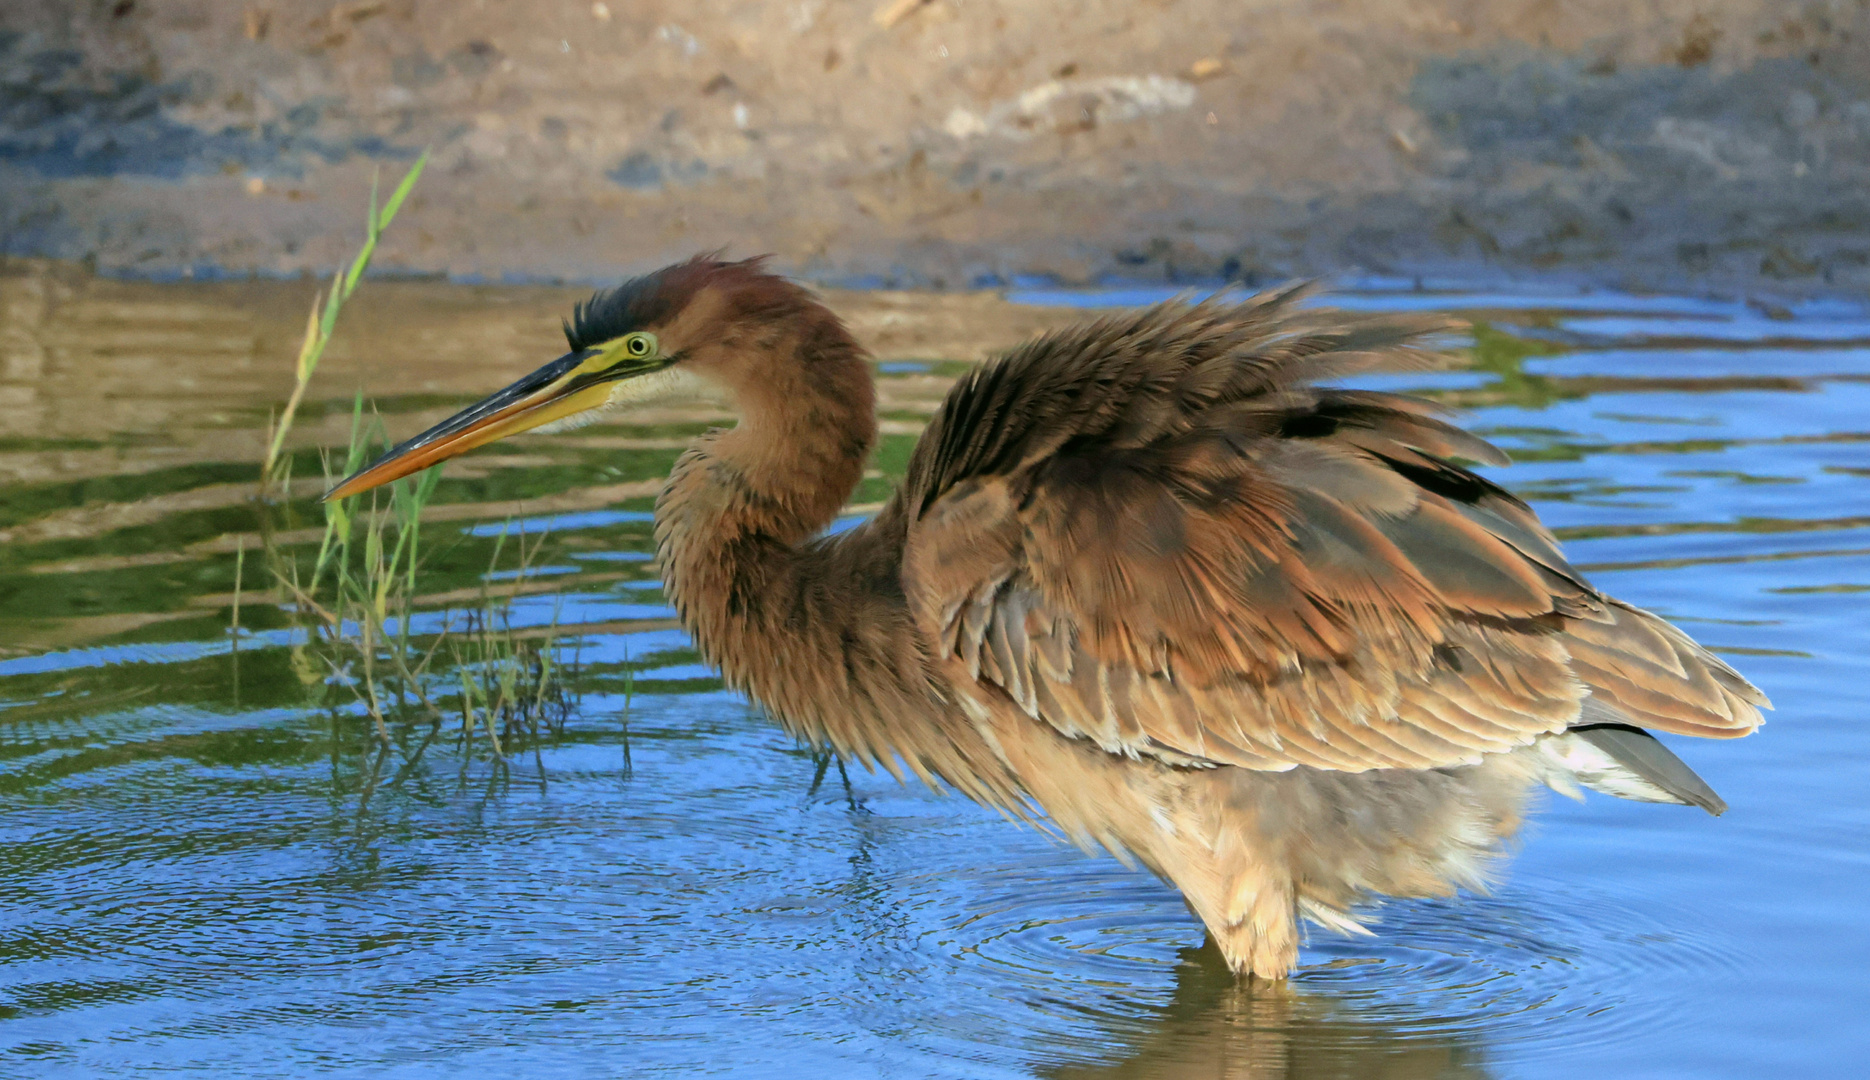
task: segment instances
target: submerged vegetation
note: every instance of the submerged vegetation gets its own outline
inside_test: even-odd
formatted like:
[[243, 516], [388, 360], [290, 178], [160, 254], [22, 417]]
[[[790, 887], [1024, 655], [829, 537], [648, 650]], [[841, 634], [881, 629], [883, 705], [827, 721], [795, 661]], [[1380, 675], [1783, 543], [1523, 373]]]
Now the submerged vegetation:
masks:
[[[341, 462], [322, 454], [323, 475], [316, 485], [295, 482], [285, 442], [345, 303], [359, 287], [380, 239], [423, 172], [426, 156], [416, 162], [380, 208], [373, 188], [365, 244], [313, 304], [296, 363], [294, 389], [269, 430], [260, 491], [262, 553], [272, 601], [286, 614], [292, 670], [313, 704], [339, 717], [364, 719], [374, 749], [363, 770], [362, 798], [411, 774], [436, 742], [451, 743], [460, 756], [463, 781], [472, 760], [490, 760], [501, 775], [510, 759], [561, 736], [575, 704], [576, 661], [561, 665], [555, 623], [529, 632], [514, 628], [511, 607], [530, 575], [544, 537], [501, 532], [477, 596], [461, 608], [426, 602], [421, 582], [430, 547], [423, 544], [422, 517], [442, 474], [437, 467], [362, 495], [316, 504], [323, 518], [314, 549], [301, 522], [309, 501], [364, 464], [387, 440], [379, 417], [367, 410], [361, 392], [352, 401], [349, 445]], [[240, 636], [240, 591], [237, 586], [232, 622], [237, 648]]]

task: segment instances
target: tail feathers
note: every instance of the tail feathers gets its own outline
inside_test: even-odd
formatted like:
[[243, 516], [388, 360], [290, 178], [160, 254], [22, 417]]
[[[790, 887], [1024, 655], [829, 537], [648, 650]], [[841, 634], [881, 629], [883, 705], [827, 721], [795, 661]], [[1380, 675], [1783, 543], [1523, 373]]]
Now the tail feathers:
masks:
[[[1602, 724], [1571, 729], [1572, 733], [1602, 752], [1647, 787], [1658, 790], [1665, 798], [1656, 800], [1700, 807], [1718, 817], [1727, 809], [1727, 804], [1698, 774], [1651, 734], [1634, 726], [1618, 724]], [[1594, 788], [1627, 798], [1642, 798], [1604, 787]]]
[[1576, 785], [1628, 800], [1698, 806], [1717, 817], [1728, 808], [1724, 800], [1692, 769], [1646, 730], [1613, 718], [1621, 715], [1593, 698], [1587, 698], [1581, 719], [1587, 722], [1540, 741], [1540, 746], [1556, 767], [1547, 782], [1561, 792], [1577, 796]]

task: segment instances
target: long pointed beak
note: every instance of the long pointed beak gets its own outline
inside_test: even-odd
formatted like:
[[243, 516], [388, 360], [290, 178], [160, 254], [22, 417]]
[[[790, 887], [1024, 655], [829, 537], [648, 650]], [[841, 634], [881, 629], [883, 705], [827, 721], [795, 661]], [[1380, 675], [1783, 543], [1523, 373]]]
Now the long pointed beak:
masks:
[[592, 349], [565, 355], [470, 407], [394, 447], [326, 493], [320, 501], [330, 501], [365, 492], [481, 446], [605, 404], [614, 381], [655, 368], [622, 364], [601, 372], [591, 372], [586, 362], [599, 354]]

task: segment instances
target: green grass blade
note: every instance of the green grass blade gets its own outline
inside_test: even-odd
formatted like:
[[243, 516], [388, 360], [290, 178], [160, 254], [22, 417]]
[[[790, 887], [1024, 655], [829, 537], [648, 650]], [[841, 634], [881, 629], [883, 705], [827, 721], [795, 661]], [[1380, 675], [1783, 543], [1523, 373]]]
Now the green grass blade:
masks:
[[347, 299], [353, 293], [367, 268], [377, 246], [378, 238], [377, 234], [372, 234], [358, 252], [343, 280], [343, 296]]
[[378, 201], [381, 172], [381, 167], [373, 168], [366, 224], [366, 237], [373, 239], [377, 238], [383, 229], [378, 217]]
[[320, 339], [319, 348], [322, 353], [324, 341], [328, 341], [333, 332], [338, 315], [342, 305], [345, 271], [340, 267], [334, 274], [333, 282], [320, 325]]
[[354, 395], [351, 434], [344, 473], [349, 476], [364, 465], [368, 449], [367, 430], [363, 422], [364, 400], [361, 388]]
[[377, 224], [379, 230], [387, 229], [413, 188], [423, 171], [429, 159], [430, 151], [425, 149], [398, 185], [379, 213]]

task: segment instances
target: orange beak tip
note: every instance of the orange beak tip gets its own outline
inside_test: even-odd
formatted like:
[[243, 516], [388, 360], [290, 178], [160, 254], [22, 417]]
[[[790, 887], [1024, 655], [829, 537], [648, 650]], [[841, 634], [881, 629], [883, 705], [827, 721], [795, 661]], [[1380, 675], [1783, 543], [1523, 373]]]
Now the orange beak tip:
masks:
[[[572, 368], [567, 364], [582, 358], [584, 354], [574, 354], [562, 359], [407, 442], [396, 456], [378, 461], [343, 479], [319, 499], [322, 504], [357, 495], [430, 468], [470, 450], [600, 404], [592, 398], [609, 394], [601, 384], [565, 394], [565, 383]], [[493, 412], [486, 411], [497, 402], [500, 406]]]

